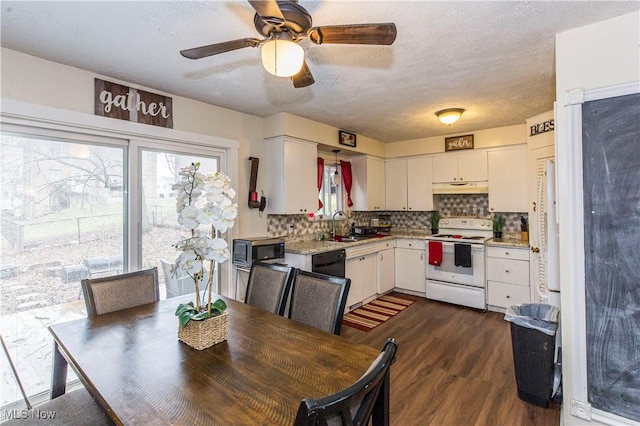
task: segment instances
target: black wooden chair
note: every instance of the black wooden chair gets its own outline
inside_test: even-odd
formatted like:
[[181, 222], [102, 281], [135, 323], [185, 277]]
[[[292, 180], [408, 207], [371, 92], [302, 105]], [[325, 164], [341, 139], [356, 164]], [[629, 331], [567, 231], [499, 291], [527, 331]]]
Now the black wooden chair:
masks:
[[150, 269], [111, 276], [91, 279], [82, 279], [81, 284], [88, 316], [90, 317], [159, 301], [159, 291], [158, 272], [156, 267]]
[[289, 318], [337, 335], [340, 334], [343, 316], [351, 280], [347, 278], [342, 278], [308, 271], [298, 270], [292, 286], [289, 314]]
[[368, 425], [370, 417], [373, 426], [389, 426], [389, 402], [390, 366], [394, 360], [397, 348], [397, 342], [393, 339], [388, 339], [379, 356], [361, 378], [350, 386], [334, 394], [320, 399], [304, 398], [300, 404], [294, 424], [296, 426], [337, 425]]
[[292, 267], [267, 263], [258, 261], [254, 261], [250, 270], [245, 297], [245, 303], [258, 308], [283, 316], [284, 314], [292, 282], [296, 274], [296, 269]]

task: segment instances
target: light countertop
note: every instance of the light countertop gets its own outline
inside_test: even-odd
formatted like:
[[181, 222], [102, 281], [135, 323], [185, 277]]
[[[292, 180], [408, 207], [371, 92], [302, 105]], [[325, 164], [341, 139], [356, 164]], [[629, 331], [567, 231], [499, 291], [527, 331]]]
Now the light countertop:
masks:
[[423, 232], [405, 232], [382, 237], [374, 237], [357, 241], [348, 241], [340, 242], [324, 240], [308, 240], [308, 241], [285, 243], [285, 253], [295, 254], [310, 255], [335, 250], [344, 249], [356, 246], [375, 243], [382, 241], [392, 240], [398, 238], [424, 239], [427, 234]]
[[486, 242], [486, 246], [501, 246], [512, 247], [529, 248], [529, 241], [523, 241], [517, 238], [505, 238], [501, 239], [491, 239]]

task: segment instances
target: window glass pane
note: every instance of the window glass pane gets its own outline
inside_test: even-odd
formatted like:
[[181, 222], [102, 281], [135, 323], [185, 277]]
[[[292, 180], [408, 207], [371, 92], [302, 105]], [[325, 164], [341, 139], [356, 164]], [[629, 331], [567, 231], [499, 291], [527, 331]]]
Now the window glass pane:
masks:
[[[169, 271], [169, 265], [175, 261], [180, 253], [172, 246], [187, 236], [187, 231], [183, 230], [177, 220], [176, 204], [174, 192], [171, 188], [173, 184], [177, 182], [180, 169], [193, 163], [200, 162], [200, 172], [207, 174], [218, 172], [220, 162], [218, 157], [209, 157], [142, 149], [141, 154], [142, 204], [140, 210], [142, 215], [141, 226], [142, 268], [158, 267], [161, 298], [170, 297], [191, 293], [195, 291], [193, 282], [189, 276], [182, 274], [172, 277]], [[218, 277], [214, 277], [214, 291], [218, 292]]]
[[[48, 391], [50, 383], [52, 340], [47, 329], [49, 324], [71, 320], [86, 315], [80, 288], [80, 279], [119, 273], [125, 268], [123, 261], [126, 257], [124, 247], [125, 201], [123, 189], [123, 169], [125, 150], [122, 146], [96, 145], [6, 133], [1, 134], [2, 165], [0, 175], [1, 198], [0, 203], [1, 216], [0, 295], [2, 308], [0, 331], [29, 396]], [[0, 356], [2, 362], [1, 405], [20, 400], [21, 395], [4, 356]], [[75, 378], [70, 370], [69, 379]]]
[[331, 165], [324, 165], [323, 183], [320, 195], [324, 206], [318, 210], [318, 214], [322, 214], [330, 218], [335, 212], [343, 209], [343, 190], [342, 177], [339, 173], [339, 181], [336, 181], [335, 175], [337, 166], [335, 164]]

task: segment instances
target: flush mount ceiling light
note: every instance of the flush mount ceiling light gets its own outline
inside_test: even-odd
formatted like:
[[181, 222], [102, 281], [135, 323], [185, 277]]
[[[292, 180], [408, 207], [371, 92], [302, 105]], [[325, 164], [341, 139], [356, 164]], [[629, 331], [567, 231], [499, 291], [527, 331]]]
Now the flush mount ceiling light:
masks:
[[458, 120], [465, 110], [460, 108], [450, 108], [448, 109], [444, 109], [436, 112], [435, 115], [438, 117], [439, 121], [446, 125], [450, 126]]
[[298, 44], [291, 40], [291, 36], [286, 32], [277, 33], [268, 41], [264, 43], [261, 49], [262, 62], [265, 69], [271, 74], [280, 77], [290, 77], [295, 75], [301, 70], [304, 60], [304, 49]]

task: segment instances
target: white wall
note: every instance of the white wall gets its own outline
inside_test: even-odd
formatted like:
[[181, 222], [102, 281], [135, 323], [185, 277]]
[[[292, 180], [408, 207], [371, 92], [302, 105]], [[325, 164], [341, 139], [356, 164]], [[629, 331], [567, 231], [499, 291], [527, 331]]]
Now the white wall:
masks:
[[640, 77], [640, 13], [637, 12], [562, 33], [556, 35], [556, 147], [560, 232], [560, 245], [561, 315], [563, 346], [563, 419], [565, 425], [599, 424], [603, 422], [614, 424], [623, 424], [622, 420], [611, 416], [599, 417], [590, 421], [572, 415], [572, 407], [576, 415], [580, 409], [588, 412], [590, 408], [587, 401], [584, 302], [584, 271], [582, 258], [584, 251], [583, 230], [579, 229], [582, 212], [576, 208], [576, 194], [582, 194], [580, 159], [574, 148], [575, 139], [570, 133], [568, 108], [565, 104], [565, 93], [572, 89], [593, 89], [638, 81]]
[[521, 125], [507, 126], [503, 127], [460, 133], [454, 133], [447, 135], [388, 143], [385, 146], [385, 157], [389, 158], [406, 156], [431, 154], [444, 152], [444, 141], [445, 137], [468, 134], [473, 134], [474, 138], [474, 148], [487, 148], [491, 147], [526, 143], [527, 129], [524, 123]]

